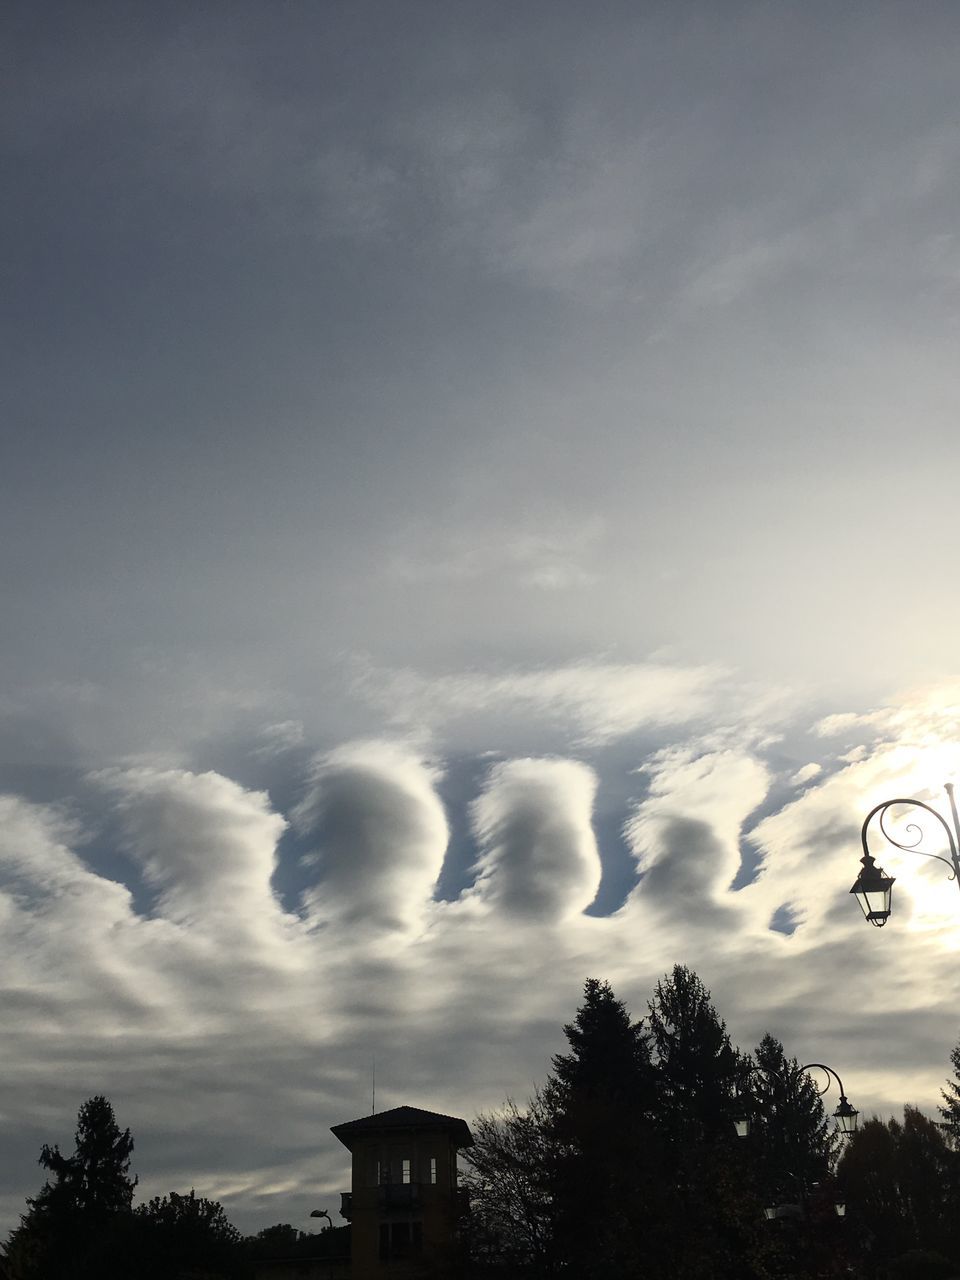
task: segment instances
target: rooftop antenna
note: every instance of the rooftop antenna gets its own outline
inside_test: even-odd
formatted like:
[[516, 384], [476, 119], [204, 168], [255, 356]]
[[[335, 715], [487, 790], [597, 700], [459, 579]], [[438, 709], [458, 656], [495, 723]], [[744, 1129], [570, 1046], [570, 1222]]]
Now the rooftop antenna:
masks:
[[371, 1063], [372, 1078], [371, 1093], [371, 1115], [375, 1114], [376, 1080], [375, 1061], [375, 1057], [373, 1057]]

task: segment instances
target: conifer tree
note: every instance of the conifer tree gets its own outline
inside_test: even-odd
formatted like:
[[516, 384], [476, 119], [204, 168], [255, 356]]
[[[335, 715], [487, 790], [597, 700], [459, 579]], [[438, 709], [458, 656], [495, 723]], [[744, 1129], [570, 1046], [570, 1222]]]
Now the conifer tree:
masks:
[[556, 1148], [552, 1179], [557, 1253], [581, 1276], [618, 1278], [635, 1275], [642, 1259], [649, 1275], [651, 1259], [645, 1228], [654, 1209], [656, 1180], [651, 1118], [655, 1100], [648, 1042], [640, 1022], [634, 1022], [607, 982], [591, 978], [584, 985], [584, 1000], [573, 1021], [564, 1028], [570, 1052], [556, 1055], [544, 1096]]
[[685, 966], [678, 965], [658, 984], [650, 1009], [649, 1025], [652, 1034], [658, 1077], [660, 1111], [666, 1123], [682, 1129], [687, 1142], [728, 1136], [736, 1087], [741, 1071], [725, 1025], [712, 1005], [710, 993], [696, 973]]
[[8, 1269], [15, 1280], [39, 1280], [94, 1276], [101, 1278], [122, 1273], [111, 1268], [110, 1253], [120, 1253], [119, 1241], [130, 1218], [135, 1179], [130, 1177], [130, 1157], [134, 1146], [129, 1129], [120, 1131], [111, 1104], [101, 1094], [84, 1102], [79, 1111], [73, 1156], [64, 1156], [58, 1146], [43, 1145], [38, 1163], [53, 1176], [28, 1203], [29, 1209], [7, 1243]]
[[767, 1033], [754, 1052], [753, 1061], [758, 1069], [751, 1073], [748, 1087], [754, 1104], [752, 1149], [757, 1163], [761, 1188], [768, 1203], [801, 1199], [817, 1184], [825, 1181], [837, 1143], [815, 1082], [808, 1073], [800, 1073], [798, 1060], [786, 1058], [782, 1044]]
[[957, 1043], [950, 1055], [954, 1073], [953, 1079], [948, 1081], [945, 1089], [941, 1091], [944, 1102], [938, 1109], [943, 1119], [941, 1127], [954, 1150], [960, 1151], [960, 1042]]
[[689, 968], [678, 965], [658, 983], [651, 1005], [649, 1021], [658, 1086], [658, 1119], [664, 1167], [675, 1192], [663, 1216], [662, 1240], [671, 1257], [665, 1273], [680, 1278], [702, 1276], [708, 1264], [710, 1276], [745, 1275], [746, 1259], [756, 1253], [759, 1207], [753, 1193], [754, 1173], [746, 1153], [738, 1148], [733, 1124], [738, 1085], [744, 1080], [744, 1066], [702, 980]]

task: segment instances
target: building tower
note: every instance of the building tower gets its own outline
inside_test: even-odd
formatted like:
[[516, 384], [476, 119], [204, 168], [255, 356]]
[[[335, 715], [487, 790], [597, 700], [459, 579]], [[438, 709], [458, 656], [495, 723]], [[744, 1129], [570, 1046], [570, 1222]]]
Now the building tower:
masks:
[[333, 1133], [352, 1153], [351, 1193], [343, 1193], [341, 1213], [351, 1222], [352, 1280], [375, 1280], [427, 1271], [441, 1276], [452, 1260], [457, 1238], [457, 1222], [465, 1206], [457, 1185], [457, 1150], [473, 1143], [466, 1121], [406, 1105], [331, 1127]]

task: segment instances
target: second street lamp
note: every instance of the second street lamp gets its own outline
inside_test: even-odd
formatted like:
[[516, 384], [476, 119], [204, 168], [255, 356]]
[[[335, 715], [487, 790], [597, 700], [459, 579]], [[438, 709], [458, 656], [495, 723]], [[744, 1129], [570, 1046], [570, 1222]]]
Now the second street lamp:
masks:
[[[839, 1103], [833, 1115], [837, 1122], [837, 1127], [842, 1135], [847, 1136], [856, 1132], [858, 1112], [850, 1103], [846, 1096], [842, 1082], [838, 1074], [826, 1064], [818, 1063], [809, 1063], [792, 1073], [792, 1077], [798, 1077], [813, 1069], [820, 1069], [828, 1074], [827, 1086], [820, 1093], [825, 1093], [830, 1086], [830, 1077], [836, 1081], [840, 1095]], [[751, 1131], [752, 1119], [749, 1113], [749, 1108], [745, 1106], [744, 1110], [734, 1120], [737, 1136], [743, 1138], [748, 1137]], [[762, 1068], [754, 1065], [749, 1069], [754, 1072], [762, 1072]], [[744, 1098], [745, 1104], [749, 1098]]]
[[[895, 878], [887, 875], [876, 863], [868, 848], [868, 830], [875, 817], [882, 834], [889, 844], [898, 849], [934, 858], [947, 865], [960, 889], [960, 822], [952, 784], [946, 784], [945, 788], [949, 801], [953, 828], [936, 809], [920, 800], [905, 798], [895, 798], [876, 805], [868, 814], [863, 823], [861, 835], [862, 850], [861, 871], [849, 892], [856, 895], [866, 920], [875, 927], [882, 927], [890, 916], [892, 908], [892, 890]], [[931, 815], [945, 832], [950, 855], [949, 859], [921, 848], [926, 833], [917, 821], [908, 823], [905, 830], [912, 837], [907, 840], [896, 839], [885, 823], [889, 810], [903, 807], [920, 809]]]
[[[784, 1079], [793, 1082], [814, 1069], [827, 1073], [827, 1084], [818, 1092], [822, 1095], [829, 1089], [832, 1081], [836, 1081], [840, 1096], [839, 1103], [834, 1113], [838, 1132], [844, 1137], [852, 1135], [857, 1129], [858, 1112], [849, 1102], [839, 1075], [826, 1064], [812, 1062], [787, 1073], [785, 1077], [749, 1061], [745, 1065], [749, 1073], [765, 1077], [769, 1080]], [[780, 1183], [785, 1177], [799, 1194], [799, 1203], [773, 1203], [764, 1208], [764, 1215], [769, 1220], [791, 1217], [798, 1218], [806, 1217], [810, 1210], [808, 1188], [801, 1167], [793, 1171], [783, 1167], [777, 1176]], [[746, 1138], [751, 1134], [752, 1122], [751, 1111], [755, 1109], [754, 1101], [748, 1092], [741, 1096], [743, 1108], [733, 1121], [738, 1138]], [[845, 1217], [846, 1203], [839, 1201], [832, 1204], [836, 1217]], [[815, 1181], [812, 1186], [815, 1190], [819, 1184]]]

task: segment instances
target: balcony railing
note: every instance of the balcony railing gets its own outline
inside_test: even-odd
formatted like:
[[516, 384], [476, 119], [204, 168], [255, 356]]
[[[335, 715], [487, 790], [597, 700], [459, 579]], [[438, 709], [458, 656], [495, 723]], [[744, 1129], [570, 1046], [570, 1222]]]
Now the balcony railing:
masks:
[[378, 1188], [378, 1202], [381, 1209], [400, 1209], [417, 1207], [420, 1203], [420, 1185], [416, 1183], [383, 1183]]

